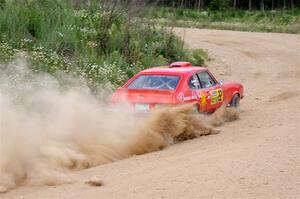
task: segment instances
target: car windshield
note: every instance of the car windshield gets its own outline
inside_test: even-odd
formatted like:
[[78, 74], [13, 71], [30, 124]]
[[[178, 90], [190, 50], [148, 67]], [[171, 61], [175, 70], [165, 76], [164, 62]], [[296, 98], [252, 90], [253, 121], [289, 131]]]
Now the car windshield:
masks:
[[180, 79], [180, 76], [162, 75], [140, 75], [127, 87], [130, 89], [145, 89], [164, 90], [175, 90]]

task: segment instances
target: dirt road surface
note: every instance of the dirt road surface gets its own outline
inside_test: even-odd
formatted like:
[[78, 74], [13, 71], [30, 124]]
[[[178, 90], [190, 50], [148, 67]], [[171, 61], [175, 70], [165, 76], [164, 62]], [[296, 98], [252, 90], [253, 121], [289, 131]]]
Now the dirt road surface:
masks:
[[[81, 171], [75, 173], [75, 183], [51, 187], [47, 186], [22, 186], [6, 194], [1, 194], [0, 198], [110, 198], [232, 198], [280, 198], [285, 199], [300, 198], [300, 91], [300, 35], [265, 33], [256, 33], [210, 30], [184, 29], [173, 30], [186, 41], [187, 46], [194, 48], [200, 47], [208, 50], [213, 59], [209, 63], [209, 68], [222, 81], [237, 81], [244, 84], [246, 92], [241, 105], [242, 111], [240, 120], [220, 126], [221, 134], [203, 137], [178, 144], [161, 151], [139, 156], [109, 164]], [[94, 176], [100, 176], [105, 185], [99, 187], [91, 187], [83, 183]]]

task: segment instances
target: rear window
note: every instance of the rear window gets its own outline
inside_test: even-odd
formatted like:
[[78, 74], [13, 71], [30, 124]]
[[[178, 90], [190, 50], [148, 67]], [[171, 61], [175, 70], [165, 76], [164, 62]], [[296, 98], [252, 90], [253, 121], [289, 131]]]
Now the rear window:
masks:
[[175, 90], [180, 79], [180, 76], [158, 75], [140, 75], [127, 87], [130, 89], [144, 89], [163, 90]]

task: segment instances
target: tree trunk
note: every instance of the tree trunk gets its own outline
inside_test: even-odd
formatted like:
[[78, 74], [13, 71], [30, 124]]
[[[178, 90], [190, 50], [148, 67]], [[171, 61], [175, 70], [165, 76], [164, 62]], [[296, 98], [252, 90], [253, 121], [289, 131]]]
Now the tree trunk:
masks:
[[248, 9], [251, 10], [252, 8], [252, 0], [249, 0], [249, 5]]
[[290, 1], [291, 7], [291, 9], [294, 9], [294, 1], [292, 0]]
[[261, 10], [264, 14], [264, 0], [261, 0]]
[[274, 10], [274, 0], [272, 0], [272, 2], [271, 9]]
[[201, 10], [201, 0], [198, 0], [197, 3], [197, 9], [200, 10]]
[[236, 0], [234, 0], [233, 4], [234, 2], [234, 10], [236, 10]]

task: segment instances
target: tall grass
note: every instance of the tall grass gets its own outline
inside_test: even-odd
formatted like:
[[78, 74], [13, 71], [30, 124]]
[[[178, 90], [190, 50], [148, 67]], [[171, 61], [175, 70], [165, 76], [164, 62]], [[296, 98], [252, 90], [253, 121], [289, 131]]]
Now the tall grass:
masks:
[[0, 6], [0, 61], [9, 61], [19, 52], [26, 52], [32, 62], [33, 70], [47, 72], [55, 75], [59, 70], [81, 76], [88, 80], [89, 85], [93, 87], [109, 82], [116, 86], [120, 85], [138, 71], [149, 66], [163, 65], [173, 61], [182, 60], [186, 60], [194, 62], [194, 64], [201, 64], [195, 53], [187, 51], [184, 47], [183, 42], [173, 34], [162, 28], [158, 28], [150, 24], [144, 23], [137, 18], [129, 20], [127, 14], [122, 8], [118, 7], [114, 10], [107, 10], [95, 0], [89, 5], [82, 5], [75, 7], [67, 1], [53, 0], [33, 0], [29, 1], [13, 0], [8, 1], [1, 1]]

